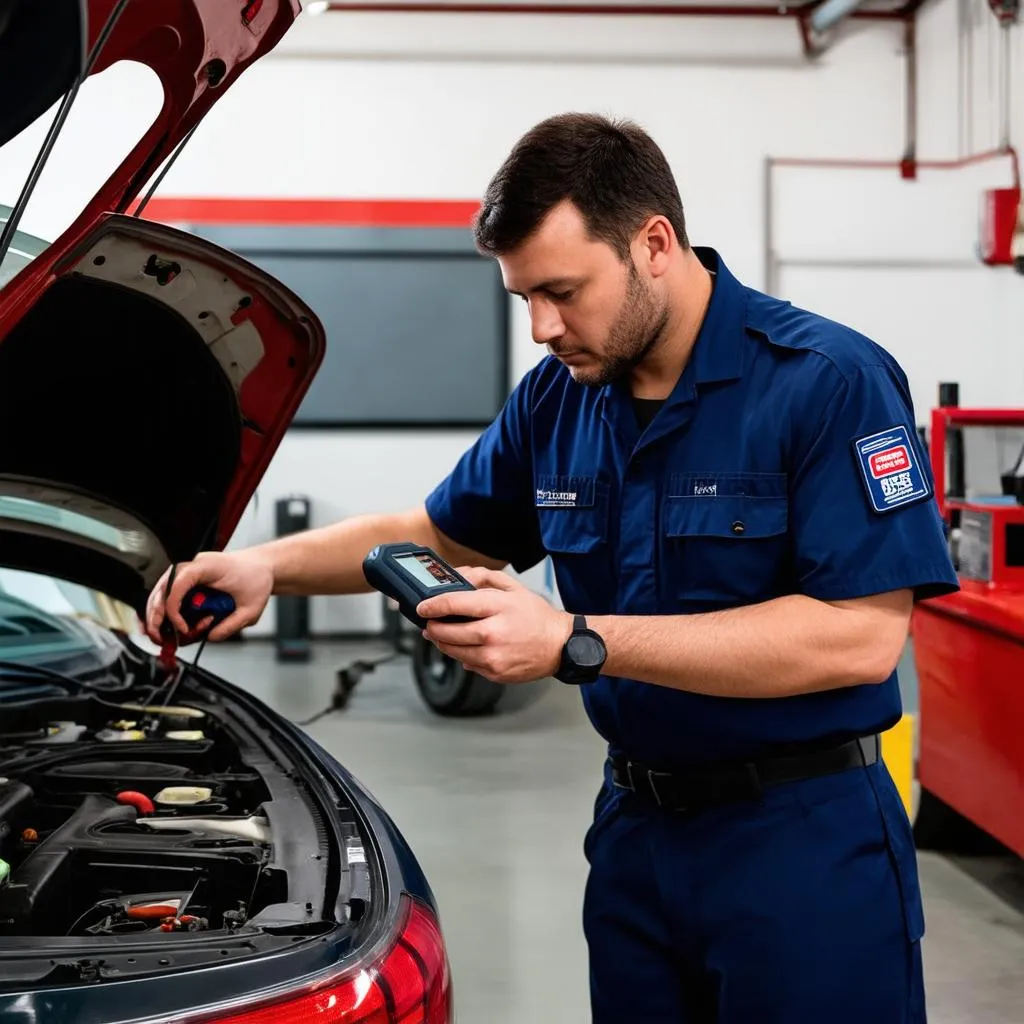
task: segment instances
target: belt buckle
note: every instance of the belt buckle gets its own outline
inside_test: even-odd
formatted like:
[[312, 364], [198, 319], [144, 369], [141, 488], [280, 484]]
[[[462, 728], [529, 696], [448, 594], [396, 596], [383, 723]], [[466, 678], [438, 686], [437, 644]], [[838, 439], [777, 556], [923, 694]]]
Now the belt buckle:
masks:
[[[666, 803], [666, 798], [659, 790], [656, 779], [672, 779], [672, 772], [657, 772], [648, 768], [642, 769], [635, 762], [627, 761], [625, 765], [625, 772], [629, 790], [638, 795], [648, 792], [658, 807], [664, 807]], [[686, 809], [679, 806], [679, 810]]]
[[654, 782], [654, 778], [657, 773], [650, 769], [645, 769], [638, 773], [642, 776], [646, 786], [642, 788], [637, 782], [637, 778], [634, 774], [634, 768], [640, 767], [630, 760], [626, 764], [626, 774], [630, 789], [640, 796], [644, 790], [649, 791], [658, 807], [662, 806], [662, 799]]
[[[650, 791], [658, 807], [664, 807], [666, 802], [656, 783], [656, 779], [671, 779], [673, 774], [666, 772], [656, 772], [652, 770], [647, 770], [647, 780]], [[679, 806], [674, 806], [672, 810], [683, 810], [686, 808], [681, 805]]]

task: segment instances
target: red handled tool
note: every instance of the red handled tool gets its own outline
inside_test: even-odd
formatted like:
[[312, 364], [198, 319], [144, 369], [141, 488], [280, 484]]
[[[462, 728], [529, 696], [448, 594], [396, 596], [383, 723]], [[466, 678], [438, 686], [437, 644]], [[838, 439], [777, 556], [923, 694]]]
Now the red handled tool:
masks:
[[[198, 660], [210, 630], [223, 621], [235, 611], [236, 605], [230, 594], [215, 588], [198, 585], [188, 589], [181, 602], [179, 611], [189, 629], [188, 643], [201, 638], [201, 645], [193, 664]], [[178, 635], [166, 613], [160, 630], [163, 641], [159, 657], [161, 665], [170, 673], [174, 673], [168, 692], [162, 703], [169, 706], [182, 674], [176, 655], [179, 641]], [[165, 592], [165, 605], [175, 577], [176, 567], [174, 563], [169, 574]], [[208, 618], [212, 620], [202, 637], [192, 637], [199, 624]], [[149, 701], [156, 698], [155, 692]]]
[[[201, 622], [208, 618], [212, 619], [209, 628], [213, 628], [232, 614], [237, 607], [231, 595], [218, 589], [197, 585], [189, 590], [184, 596], [180, 605], [180, 613], [189, 628], [190, 640], [192, 634]], [[161, 630], [161, 635], [164, 641], [160, 654], [161, 663], [170, 670], [174, 668], [179, 638], [169, 618], [165, 617]], [[168, 582], [168, 593], [173, 582], [174, 575], [173, 570]]]

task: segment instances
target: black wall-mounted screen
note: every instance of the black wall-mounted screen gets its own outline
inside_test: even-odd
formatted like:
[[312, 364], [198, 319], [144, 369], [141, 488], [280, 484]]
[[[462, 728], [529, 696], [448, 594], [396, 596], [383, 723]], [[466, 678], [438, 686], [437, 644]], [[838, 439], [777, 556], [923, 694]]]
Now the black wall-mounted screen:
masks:
[[328, 341], [324, 361], [294, 420], [294, 427], [346, 428], [351, 427], [483, 427], [497, 414], [509, 391], [509, 303], [496, 263], [475, 253], [468, 229], [354, 229], [188, 225], [189, 230], [234, 251], [275, 276], [311, 305], [324, 324]]

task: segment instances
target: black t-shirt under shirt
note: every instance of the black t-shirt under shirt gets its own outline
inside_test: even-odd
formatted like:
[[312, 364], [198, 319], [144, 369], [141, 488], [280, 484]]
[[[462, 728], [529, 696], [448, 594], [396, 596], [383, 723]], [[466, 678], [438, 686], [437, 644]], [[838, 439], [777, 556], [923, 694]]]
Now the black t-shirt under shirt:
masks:
[[[664, 399], [650, 399], [631, 397], [632, 405], [639, 429], [643, 432], [653, 420], [659, 410], [664, 403]], [[717, 275], [711, 271], [712, 292], [717, 282]]]
[[640, 398], [632, 397], [632, 403], [637, 422], [641, 431], [645, 430], [647, 426], [651, 423], [658, 411], [664, 403], [664, 399], [656, 399]]

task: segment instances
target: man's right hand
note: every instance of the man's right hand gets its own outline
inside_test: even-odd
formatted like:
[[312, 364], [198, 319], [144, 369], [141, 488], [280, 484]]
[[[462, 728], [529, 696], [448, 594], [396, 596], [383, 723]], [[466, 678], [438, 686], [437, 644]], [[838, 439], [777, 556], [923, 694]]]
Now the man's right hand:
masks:
[[[254, 549], [233, 552], [209, 552], [199, 554], [194, 561], [179, 563], [173, 585], [164, 599], [170, 568], [152, 589], [147, 605], [146, 633], [155, 644], [163, 642], [159, 631], [166, 617], [179, 635], [185, 638], [191, 631], [180, 614], [180, 603], [185, 594], [193, 587], [200, 584], [229, 593], [235, 602], [236, 610], [208, 634], [211, 641], [223, 640], [259, 619], [271, 596], [274, 583], [273, 569], [268, 558]], [[196, 632], [201, 632], [209, 624], [208, 620], [198, 625]]]

